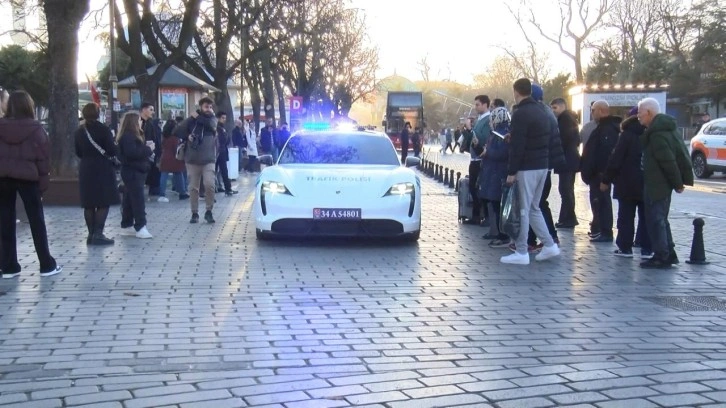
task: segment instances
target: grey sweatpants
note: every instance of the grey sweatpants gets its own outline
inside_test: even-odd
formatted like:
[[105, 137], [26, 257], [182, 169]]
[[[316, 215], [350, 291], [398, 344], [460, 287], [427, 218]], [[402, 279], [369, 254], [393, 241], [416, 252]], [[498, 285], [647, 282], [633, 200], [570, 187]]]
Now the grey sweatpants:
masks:
[[555, 244], [549, 232], [540, 208], [540, 202], [548, 172], [547, 168], [540, 170], [535, 170], [519, 171], [516, 176], [517, 182], [517, 190], [520, 206], [520, 232], [516, 240], [516, 249], [518, 253], [525, 254], [529, 251], [527, 242], [529, 227], [531, 226], [533, 230], [545, 247], [549, 247]]

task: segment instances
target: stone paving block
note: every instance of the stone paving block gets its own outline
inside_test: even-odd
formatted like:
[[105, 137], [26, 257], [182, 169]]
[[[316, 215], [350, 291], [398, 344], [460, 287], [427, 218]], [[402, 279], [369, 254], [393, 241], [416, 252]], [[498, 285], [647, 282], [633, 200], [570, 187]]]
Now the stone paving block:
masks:
[[54, 380], [52, 381], [37, 381], [29, 382], [31, 381], [6, 383], [0, 383], [0, 393], [4, 394], [14, 392], [24, 392], [40, 390], [67, 388], [71, 386], [72, 382], [69, 380]]
[[665, 383], [688, 382], [694, 381], [715, 380], [723, 379], [725, 375], [723, 371], [717, 371], [712, 370], [708, 371], [698, 371], [678, 373], [649, 375], [648, 378], [654, 381]]
[[435, 377], [421, 378], [420, 381], [428, 386], [446, 385], [453, 384], [460, 384], [470, 382], [474, 382], [479, 381], [471, 375], [465, 374], [459, 374], [457, 375], [443, 376]]
[[458, 395], [444, 396], [411, 400], [406, 401], [392, 402], [388, 404], [391, 408], [437, 408], [459, 406], [466, 404], [476, 403], [476, 407], [485, 408], [491, 407], [483, 397], [475, 394], [460, 394]]
[[110, 401], [124, 400], [132, 398], [132, 394], [130, 392], [123, 390], [118, 391], [100, 392], [90, 394], [76, 395], [64, 397], [66, 404], [73, 405], [84, 405]]
[[416, 379], [422, 376], [412, 371], [399, 371], [397, 372], [374, 374], [370, 374], [346, 377], [332, 378], [329, 381], [333, 384], [338, 386], [342, 385], [365, 384], [377, 382], [384, 382], [411, 379]]
[[125, 408], [147, 408], [156, 407], [160, 405], [176, 404], [196, 402], [212, 400], [221, 400], [229, 398], [233, 396], [226, 390], [212, 390], [210, 391], [198, 391], [190, 393], [185, 393], [132, 399], [124, 402]]
[[541, 408], [552, 407], [556, 405], [550, 400], [544, 398], [538, 397], [533, 398], [529, 398], [510, 400], [496, 403], [499, 408]]
[[445, 385], [441, 386], [438, 386], [419, 388], [404, 390], [404, 393], [412, 398], [419, 399], [449, 395], [464, 393], [465, 391], [455, 386], [451, 385]]
[[239, 378], [235, 379], [230, 379], [211, 381], [197, 383], [196, 385], [200, 390], [221, 389], [229, 389], [237, 387], [241, 387], [250, 386], [256, 384], [255, 380], [251, 378]]
[[466, 383], [460, 384], [461, 388], [469, 392], [475, 392], [490, 391], [511, 388], [516, 388], [517, 385], [509, 381], [505, 380], [494, 380], [490, 381], [482, 381], [470, 383]]
[[342, 400], [309, 400], [307, 401], [289, 402], [284, 404], [286, 408], [327, 408], [348, 407], [350, 406], [346, 401]]
[[113, 402], [104, 402], [85, 405], [77, 405], [71, 407], [75, 408], [123, 408], [123, 404], [121, 402], [115, 401]]
[[523, 387], [542, 385], [562, 383], [568, 382], [568, 380], [558, 375], [542, 375], [540, 376], [533, 376], [517, 378], [513, 378], [508, 381], [512, 381], [511, 382]]
[[516, 388], [494, 391], [489, 391], [481, 393], [488, 399], [495, 401], [501, 401], [511, 399], [520, 399], [529, 397], [546, 396], [571, 392], [571, 389], [559, 384], [531, 387]]
[[255, 396], [248, 396], [244, 398], [250, 406], [255, 406], [263, 404], [284, 403], [294, 401], [308, 400], [311, 398], [303, 392], [299, 391], [293, 391], [291, 392], [281, 392], [272, 394], [268, 394]]
[[166, 386], [158, 387], [140, 388], [133, 391], [133, 395], [138, 398], [145, 397], [159, 396], [164, 395], [182, 393], [189, 392], [193, 392], [197, 390], [193, 385], [189, 384], [180, 384], [178, 385]]
[[27, 401], [28, 399], [29, 398], [25, 395], [27, 394], [19, 393], [13, 393], [9, 394], [6, 394], [0, 395], [0, 404], [7, 404]]
[[600, 408], [620, 408], [624, 407], [631, 408], [656, 408], [659, 406], [645, 399], [625, 399], [623, 400], [613, 401], [599, 402], [595, 405]]
[[3, 408], [60, 408], [64, 406], [61, 399], [46, 399], [44, 400], [28, 401], [24, 402], [8, 404], [3, 406]]
[[595, 392], [576, 392], [578, 393], [573, 393], [554, 395], [549, 397], [559, 404], [564, 405], [568, 405], [601, 401], [609, 399], [608, 397], [602, 394]]
[[230, 398], [228, 399], [222, 399], [210, 401], [202, 401], [198, 402], [184, 403], [180, 404], [180, 408], [243, 408], [248, 406], [242, 399], [238, 398]]
[[623, 377], [619, 378], [574, 382], [567, 385], [579, 391], [594, 391], [620, 387], [629, 387], [654, 384], [654, 381], [644, 377]]
[[616, 378], [618, 376], [611, 372], [603, 370], [594, 370], [590, 371], [582, 371], [560, 374], [564, 377], [573, 382], [582, 381], [594, 380], [601, 379]]
[[347, 401], [355, 406], [366, 404], [385, 403], [389, 403], [394, 401], [398, 401], [410, 399], [406, 395], [398, 391], [389, 391], [387, 392], [373, 393], [350, 396], [345, 397]]
[[48, 390], [30, 392], [31, 399], [36, 400], [56, 398], [61, 398], [76, 395], [89, 394], [98, 392], [98, 386], [81, 386], [79, 387], [74, 387], [60, 388]]
[[676, 394], [672, 395], [656, 396], [648, 398], [651, 401], [665, 407], [675, 407], [699, 405], [713, 403], [713, 400], [697, 394]]
[[349, 385], [351, 386], [329, 387], [327, 388], [313, 389], [306, 392], [314, 398], [321, 399], [335, 397], [343, 397], [348, 395], [363, 394], [370, 392], [365, 388], [359, 385]]

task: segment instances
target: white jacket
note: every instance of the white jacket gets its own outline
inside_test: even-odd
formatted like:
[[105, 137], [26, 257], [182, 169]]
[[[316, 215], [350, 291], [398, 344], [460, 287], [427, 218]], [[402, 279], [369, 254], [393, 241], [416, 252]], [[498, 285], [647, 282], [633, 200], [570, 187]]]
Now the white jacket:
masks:
[[247, 145], [247, 156], [258, 156], [257, 139], [255, 133], [251, 128], [247, 127], [245, 131], [248, 147]]

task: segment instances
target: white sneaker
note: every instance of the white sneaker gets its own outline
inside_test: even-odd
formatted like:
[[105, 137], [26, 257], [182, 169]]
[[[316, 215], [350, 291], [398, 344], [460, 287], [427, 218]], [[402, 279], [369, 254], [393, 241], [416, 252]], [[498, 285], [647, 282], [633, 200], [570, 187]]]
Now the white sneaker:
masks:
[[153, 237], [145, 226], [143, 228], [138, 231], [135, 234], [137, 238], [142, 239], [149, 239], [153, 238]]
[[552, 246], [548, 247], [546, 246], [541, 249], [540, 253], [535, 256], [535, 261], [542, 261], [550, 259], [560, 255], [561, 252], [557, 244], [553, 244]]
[[136, 231], [135, 230], [133, 227], [128, 227], [126, 228], [121, 228], [121, 235], [124, 236], [134, 236], [136, 235]]
[[163, 203], [168, 203], [169, 201], [169, 199], [167, 198], [162, 196], [157, 199], [158, 202]]
[[515, 252], [511, 254], [500, 258], [500, 262], [506, 264], [529, 265], [530, 261], [529, 254], [527, 253], [523, 254], [517, 253], [519, 252]]

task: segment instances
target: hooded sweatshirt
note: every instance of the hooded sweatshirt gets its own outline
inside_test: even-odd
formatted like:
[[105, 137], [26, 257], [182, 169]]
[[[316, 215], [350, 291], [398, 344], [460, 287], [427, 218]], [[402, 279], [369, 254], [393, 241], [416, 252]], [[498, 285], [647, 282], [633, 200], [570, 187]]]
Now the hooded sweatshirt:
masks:
[[41, 191], [45, 191], [48, 187], [50, 168], [50, 144], [48, 136], [40, 123], [33, 119], [22, 119], [0, 118], [0, 178], [8, 178], [27, 181], [36, 181], [40, 183]]

